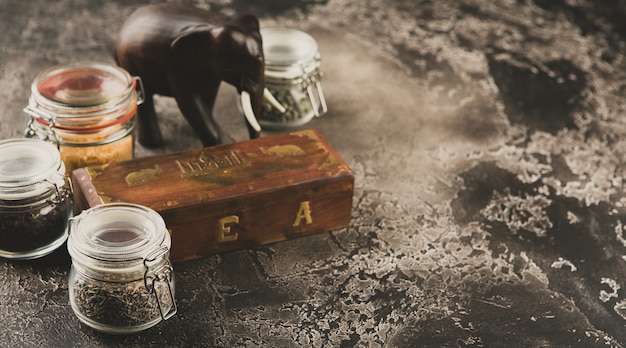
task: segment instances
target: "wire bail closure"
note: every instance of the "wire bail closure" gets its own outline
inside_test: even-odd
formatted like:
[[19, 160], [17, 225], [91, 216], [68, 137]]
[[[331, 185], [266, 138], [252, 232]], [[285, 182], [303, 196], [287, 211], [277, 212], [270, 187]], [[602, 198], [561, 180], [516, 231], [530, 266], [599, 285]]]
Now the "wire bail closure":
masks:
[[[161, 268], [165, 268], [160, 272], [155, 272], [153, 276], [149, 276], [150, 268], [149, 263], [153, 262], [165, 255], [170, 250], [165, 246], [161, 246], [150, 253], [144, 258], [143, 263], [146, 269], [144, 275], [144, 284], [149, 294], [154, 294], [156, 299], [160, 315], [163, 320], [167, 320], [177, 313], [177, 306], [174, 297], [173, 291], [171, 286], [173, 269], [169, 260], [165, 258], [165, 265]], [[161, 301], [160, 291], [156, 287], [157, 282], [164, 282], [166, 283], [169, 296], [172, 304], [167, 313], [164, 313], [163, 305]]]
[[136, 104], [139, 105], [143, 104], [145, 100], [145, 91], [141, 77], [137, 76], [132, 76], [133, 82], [133, 86], [136, 92], [137, 96], [137, 100]]
[[[307, 73], [304, 63], [300, 65], [302, 73], [305, 78], [302, 82], [303, 88], [305, 88], [314, 113], [315, 117], [319, 117], [325, 114], [328, 110], [324, 95], [322, 89], [320, 81], [322, 76], [321, 72], [317, 68], [320, 64], [320, 58], [318, 53], [315, 58], [316, 68], [313, 74]], [[317, 94], [317, 100], [319, 100], [320, 105], [319, 105], [317, 104], [314, 92]], [[321, 112], [319, 111], [321, 105]], [[314, 84], [315, 90], [313, 87]]]
[[70, 194], [73, 190], [71, 180], [65, 175], [58, 173], [56, 173], [57, 175], [62, 176], [63, 180], [69, 185], [69, 190], [63, 190], [59, 188], [59, 184], [50, 180], [51, 179], [45, 179], [46, 182], [54, 186], [54, 187], [56, 191], [56, 196], [52, 198], [50, 198], [50, 202], [54, 204], [58, 204], [63, 202], [67, 198], [68, 198]]
[[[38, 137], [40, 140], [47, 141], [51, 141], [56, 144], [57, 149], [60, 149], [61, 141], [54, 129], [56, 122], [56, 117], [52, 114], [37, 108], [34, 108], [29, 105], [22, 110], [30, 116], [24, 133], [25, 137], [30, 138]], [[35, 119], [41, 119], [48, 124], [45, 134], [40, 134], [35, 127]]]

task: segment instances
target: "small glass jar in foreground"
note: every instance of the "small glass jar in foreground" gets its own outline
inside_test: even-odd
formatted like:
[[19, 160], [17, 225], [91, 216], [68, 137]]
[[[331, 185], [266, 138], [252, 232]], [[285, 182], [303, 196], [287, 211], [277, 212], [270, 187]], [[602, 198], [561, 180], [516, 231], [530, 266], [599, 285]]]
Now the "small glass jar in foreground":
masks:
[[33, 259], [47, 255], [62, 245], [67, 238], [67, 226], [73, 210], [73, 194], [70, 180], [65, 174], [65, 168], [56, 147], [49, 143], [36, 139], [7, 139], [0, 142], [0, 257], [15, 259]]
[[308, 122], [314, 117], [321, 116], [327, 112], [327, 107], [321, 86], [320, 57], [317, 44], [314, 38], [308, 34], [299, 30], [282, 28], [270, 28], [261, 30], [265, 60], [265, 87], [285, 109], [283, 112], [265, 100], [263, 108], [263, 114], [259, 119], [259, 123], [262, 127], [270, 129], [280, 129], [300, 126]]
[[176, 314], [173, 271], [169, 258], [171, 239], [162, 217], [152, 209], [138, 205], [127, 203], [110, 203], [91, 208], [84, 211], [70, 221], [68, 247], [72, 262], [69, 278], [69, 297], [71, 306], [75, 314], [82, 322], [99, 331], [116, 334], [132, 333], [147, 329]]
[[58, 146], [68, 173], [79, 167], [109, 163], [133, 159], [134, 150], [134, 132], [137, 106], [142, 102], [143, 94], [138, 95], [137, 88], [141, 89], [141, 82], [139, 78], [134, 78], [122, 68], [108, 64], [87, 62], [55, 66], [40, 72], [32, 83], [29, 104], [24, 110], [31, 117], [25, 132], [27, 137], [35, 137], [52, 142]]

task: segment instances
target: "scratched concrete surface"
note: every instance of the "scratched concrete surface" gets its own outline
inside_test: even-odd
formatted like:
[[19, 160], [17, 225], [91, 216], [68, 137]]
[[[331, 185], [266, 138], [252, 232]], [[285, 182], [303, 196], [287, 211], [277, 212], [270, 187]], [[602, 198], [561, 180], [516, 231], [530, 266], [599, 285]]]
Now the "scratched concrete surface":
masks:
[[[176, 265], [178, 315], [140, 334], [119, 337], [100, 334], [79, 323], [68, 304], [67, 277], [70, 261], [64, 249], [32, 263], [0, 260], [0, 346], [49, 347], [85, 346], [238, 347], [434, 347], [571, 347], [623, 347], [626, 343], [626, 217], [623, 175], [626, 170], [625, 67], [626, 5], [624, 1], [507, 0], [487, 1], [370, 0], [366, 1], [329, 0], [265, 1], [236, 0], [183, 1], [225, 13], [254, 12], [261, 18], [261, 25], [299, 28], [312, 34], [319, 41], [329, 113], [301, 128], [318, 128], [357, 174], [352, 224], [349, 228], [260, 248], [227, 253]], [[122, 22], [136, 6], [149, 1], [35, 1], [0, 0], [0, 138], [20, 137], [26, 121], [23, 111], [34, 74], [53, 64], [79, 60], [112, 61], [111, 44]], [[139, 157], [200, 147], [170, 98], [157, 99], [167, 144], [160, 150], [136, 149]], [[223, 86], [215, 111], [235, 142], [246, 138], [232, 88]]]

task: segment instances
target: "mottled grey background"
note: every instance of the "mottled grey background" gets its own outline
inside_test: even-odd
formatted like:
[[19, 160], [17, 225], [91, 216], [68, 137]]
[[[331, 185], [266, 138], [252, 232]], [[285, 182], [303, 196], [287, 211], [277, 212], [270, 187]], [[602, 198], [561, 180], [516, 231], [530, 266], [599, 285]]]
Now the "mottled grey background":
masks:
[[[236, 251], [176, 265], [178, 315], [140, 334], [125, 336], [100, 335], [77, 321], [68, 304], [67, 281], [69, 258], [64, 250], [34, 262], [0, 261], [0, 346], [53, 347], [69, 346], [266, 347], [453, 347], [626, 346], [626, 217], [623, 175], [626, 168], [625, 75], [626, 5], [625, 1], [505, 0], [282, 1], [220, 0], [183, 2], [225, 13], [250, 12], [259, 15], [262, 27], [292, 27], [311, 33], [319, 43], [329, 113], [301, 128], [317, 128], [356, 172], [353, 218], [350, 228], [250, 250]], [[27, 119], [23, 112], [35, 74], [51, 65], [80, 60], [112, 61], [112, 43], [121, 24], [134, 8], [148, 1], [0, 0], [0, 138], [20, 137]], [[140, 157], [200, 147], [170, 98], [160, 98], [157, 103], [167, 144], [161, 150], [136, 149]], [[246, 132], [235, 105], [234, 89], [223, 85], [216, 112], [234, 140], [245, 140]]]

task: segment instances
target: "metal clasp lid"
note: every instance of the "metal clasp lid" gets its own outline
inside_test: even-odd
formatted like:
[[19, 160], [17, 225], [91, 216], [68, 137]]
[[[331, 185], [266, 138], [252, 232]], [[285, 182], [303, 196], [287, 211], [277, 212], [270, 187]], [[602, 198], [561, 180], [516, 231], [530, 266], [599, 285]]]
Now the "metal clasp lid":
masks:
[[[166, 320], [172, 317], [177, 312], [177, 308], [172, 287], [172, 281], [173, 269], [168, 259], [165, 259], [165, 263], [164, 269], [158, 272], [154, 272], [154, 275], [149, 275], [150, 269], [149, 263], [153, 262], [166, 254], [170, 250], [165, 246], [161, 246], [147, 255], [143, 262], [146, 269], [144, 276], [144, 283], [148, 293], [155, 295], [160, 315], [163, 320]], [[169, 296], [172, 304], [167, 313], [164, 313], [164, 309], [161, 300], [160, 291], [156, 288], [157, 282], [164, 282], [167, 286]]]
[[65, 175], [61, 173], [54, 173], [61, 177], [64, 182], [64, 184], [68, 184], [68, 188], [64, 190], [59, 187], [59, 183], [53, 181], [49, 178], [45, 179], [44, 181], [50, 184], [55, 188], [56, 192], [56, 196], [50, 198], [50, 202], [54, 204], [59, 204], [69, 197], [73, 191], [72, 184], [71, 180]]
[[133, 81], [133, 87], [135, 88], [137, 95], [137, 105], [142, 105], [145, 100], [145, 91], [142, 80], [139, 76], [134, 76], [132, 77]]
[[307, 85], [307, 93], [309, 97], [312, 107], [314, 113], [316, 117], [320, 117], [328, 111], [327, 105], [325, 100], [319, 80], [315, 81], [315, 90], [317, 93], [318, 99], [321, 105], [322, 110], [320, 113], [319, 108], [320, 106], [316, 103], [314, 98], [313, 89], [311, 85]]
[[[27, 106], [22, 110], [30, 116], [29, 121], [27, 125], [24, 133], [25, 137], [30, 138], [34, 138], [36, 135], [40, 140], [47, 141], [52, 140], [56, 145], [58, 150], [60, 147], [60, 139], [54, 129], [56, 121], [55, 115], [37, 108], [29, 106]], [[35, 118], [43, 120], [48, 124], [46, 134], [42, 135], [37, 131], [34, 124], [35, 124]]]
[[[319, 53], [315, 57], [314, 61], [316, 68], [311, 74], [307, 73], [307, 68], [302, 64], [300, 65], [302, 73], [303, 78], [302, 82], [302, 86], [305, 88], [314, 113], [315, 117], [319, 117], [326, 113], [328, 110], [327, 106], [320, 82], [322, 75], [318, 69], [320, 60]], [[317, 96], [316, 99], [314, 92]], [[321, 113], [320, 109], [321, 106]]]

